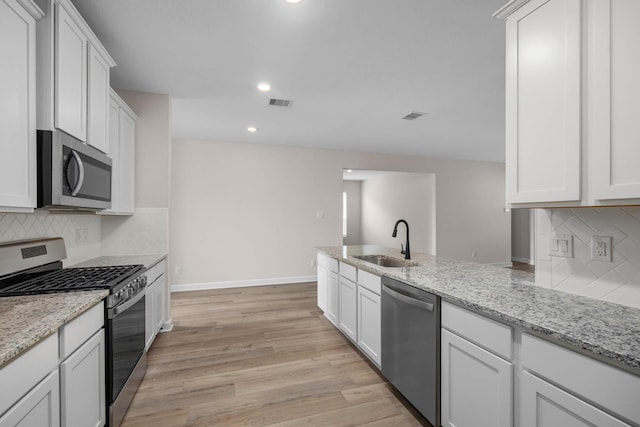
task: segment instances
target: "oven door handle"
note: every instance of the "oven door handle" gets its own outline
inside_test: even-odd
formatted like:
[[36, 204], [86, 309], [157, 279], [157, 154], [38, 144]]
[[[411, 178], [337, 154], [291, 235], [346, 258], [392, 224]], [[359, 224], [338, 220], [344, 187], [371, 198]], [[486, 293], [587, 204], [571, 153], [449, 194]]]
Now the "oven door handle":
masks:
[[145, 290], [142, 290], [133, 298], [120, 305], [113, 308], [109, 309], [107, 315], [108, 319], [112, 319], [125, 311], [133, 306], [145, 296]]

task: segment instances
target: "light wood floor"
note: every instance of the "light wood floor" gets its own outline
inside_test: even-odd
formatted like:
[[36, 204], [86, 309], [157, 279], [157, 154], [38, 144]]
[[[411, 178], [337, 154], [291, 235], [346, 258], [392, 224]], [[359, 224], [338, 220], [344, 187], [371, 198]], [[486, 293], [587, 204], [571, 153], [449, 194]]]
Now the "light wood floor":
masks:
[[323, 316], [316, 306], [316, 282], [311, 283], [177, 293], [172, 295], [172, 315], [175, 326], [172, 332], [158, 335], [148, 355], [148, 370], [126, 416], [123, 427], [146, 426], [363, 426], [429, 426], [427, 422], [414, 411]]

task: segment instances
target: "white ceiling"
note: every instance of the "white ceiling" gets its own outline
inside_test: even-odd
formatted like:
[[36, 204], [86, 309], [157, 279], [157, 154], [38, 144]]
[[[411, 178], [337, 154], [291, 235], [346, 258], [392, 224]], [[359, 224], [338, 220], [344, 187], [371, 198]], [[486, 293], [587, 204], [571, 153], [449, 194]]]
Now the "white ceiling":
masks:
[[[234, 142], [303, 146], [373, 152], [498, 161], [504, 161], [504, 23], [491, 16], [506, 0], [304, 0], [296, 5], [277, 0], [73, 0], [80, 11], [118, 63], [112, 72], [112, 85], [117, 88], [169, 94], [173, 101], [173, 133], [175, 138], [195, 138]], [[294, 100], [290, 108], [267, 106], [269, 96]], [[412, 110], [428, 113], [414, 122], [399, 119]], [[273, 90], [267, 95], [255, 89], [259, 81], [270, 81]], [[254, 124], [259, 130], [252, 135], [245, 128]]]

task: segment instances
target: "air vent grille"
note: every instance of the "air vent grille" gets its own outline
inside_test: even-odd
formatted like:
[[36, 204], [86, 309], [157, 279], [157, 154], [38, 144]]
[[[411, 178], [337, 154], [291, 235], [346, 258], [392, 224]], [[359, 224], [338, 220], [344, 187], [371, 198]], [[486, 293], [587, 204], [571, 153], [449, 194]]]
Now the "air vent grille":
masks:
[[292, 101], [290, 100], [282, 99], [270, 98], [269, 101], [269, 105], [283, 107], [290, 107], [292, 103]]
[[402, 117], [402, 119], [407, 120], [414, 120], [423, 116], [425, 113], [415, 111], [411, 111], [411, 112]]

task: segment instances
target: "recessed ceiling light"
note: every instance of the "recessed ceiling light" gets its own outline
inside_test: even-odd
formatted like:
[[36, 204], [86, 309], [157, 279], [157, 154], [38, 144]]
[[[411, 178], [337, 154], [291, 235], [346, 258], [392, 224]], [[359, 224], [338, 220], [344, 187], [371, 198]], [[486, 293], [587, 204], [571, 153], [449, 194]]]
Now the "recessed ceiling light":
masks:
[[259, 90], [263, 92], [267, 92], [271, 90], [271, 86], [270, 84], [265, 82], [262, 82], [257, 85], [258, 90]]
[[296, 4], [300, 2], [302, 0], [284, 0], [288, 3], [292, 4]]
[[247, 129], [248, 132], [255, 133], [257, 130], [258, 129], [254, 126], [248, 126]]
[[346, 171], [347, 173], [351, 173], [354, 171], [351, 169], [347, 169]]

